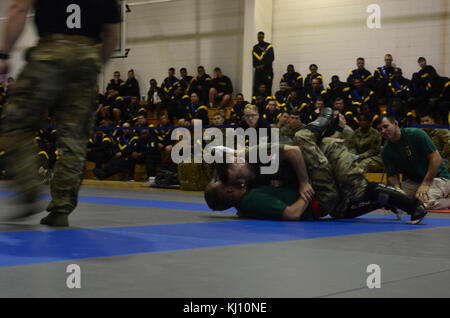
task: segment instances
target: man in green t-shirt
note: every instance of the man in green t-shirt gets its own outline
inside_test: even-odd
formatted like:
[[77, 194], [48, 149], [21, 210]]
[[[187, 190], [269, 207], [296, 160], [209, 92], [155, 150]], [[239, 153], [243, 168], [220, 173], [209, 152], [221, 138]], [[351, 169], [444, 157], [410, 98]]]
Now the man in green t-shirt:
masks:
[[[377, 124], [377, 126], [383, 138], [387, 140], [382, 152], [382, 156], [385, 168], [388, 178], [388, 184], [410, 196], [418, 199], [429, 209], [450, 209], [450, 174], [448, 170], [442, 162], [442, 157], [430, 138], [423, 130], [414, 128], [400, 128], [397, 121], [391, 116], [383, 115]], [[405, 181], [400, 183], [399, 174], [403, 174]]]

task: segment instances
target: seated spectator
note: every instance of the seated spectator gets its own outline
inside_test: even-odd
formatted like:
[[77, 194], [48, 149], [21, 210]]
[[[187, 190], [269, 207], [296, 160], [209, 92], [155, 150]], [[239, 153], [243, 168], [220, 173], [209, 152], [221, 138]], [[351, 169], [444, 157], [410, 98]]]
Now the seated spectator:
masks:
[[305, 92], [303, 98], [303, 103], [305, 103], [309, 105], [314, 105], [318, 97], [322, 97], [325, 101], [326, 104], [327, 102], [327, 98], [328, 98], [326, 90], [323, 87], [322, 82], [319, 78], [315, 78], [311, 80], [311, 85], [307, 87], [305, 87]]
[[427, 89], [427, 80], [421, 78], [419, 72], [414, 72], [410, 83], [409, 92], [408, 104], [410, 108], [415, 110], [420, 113], [427, 112], [427, 109], [429, 97], [429, 93]]
[[281, 81], [279, 85], [280, 89], [280, 90], [275, 93], [275, 99], [277, 106], [280, 110], [287, 111], [287, 103], [289, 102], [290, 92], [287, 82], [283, 81]]
[[215, 112], [213, 116], [213, 125], [216, 126], [223, 126], [225, 121], [225, 119], [221, 113], [219, 112]]
[[350, 87], [347, 83], [343, 82], [341, 82], [338, 76], [334, 75], [335, 76], [332, 76], [331, 82], [327, 87], [327, 97], [329, 101], [333, 101], [337, 97], [343, 97], [347, 96], [348, 92], [350, 91]]
[[233, 91], [233, 86], [230, 78], [224, 75], [219, 67], [214, 68], [214, 78], [211, 83], [211, 87], [209, 93], [209, 107], [213, 108], [215, 100], [219, 102], [219, 107], [223, 106], [227, 106], [231, 100]]
[[394, 68], [394, 75], [393, 79], [389, 81], [387, 91], [385, 95], [387, 98], [387, 103], [391, 103], [394, 98], [400, 99], [406, 103], [410, 96], [410, 91], [411, 81], [403, 77], [401, 68]]
[[[443, 160], [444, 164], [450, 172], [450, 130], [444, 129], [422, 128], [428, 135], [431, 139], [439, 152]], [[436, 116], [431, 113], [425, 113], [420, 115], [420, 123], [423, 125], [435, 125], [437, 124], [436, 120]]]
[[393, 79], [394, 75], [394, 68], [392, 64], [393, 58], [391, 54], [386, 54], [384, 58], [385, 65], [376, 69], [374, 73], [374, 91], [379, 100], [381, 104], [386, 104], [385, 95], [389, 81]]
[[116, 71], [115, 70], [113, 77], [108, 83], [106, 90], [108, 95], [113, 91], [118, 92], [114, 95], [122, 96], [126, 96], [124, 95], [126, 87], [125, 84], [125, 83], [120, 77], [120, 72]]
[[362, 80], [365, 86], [371, 89], [373, 89], [373, 82], [374, 78], [372, 74], [366, 69], [365, 68], [365, 62], [364, 58], [360, 57], [356, 60], [357, 69], [351, 71], [347, 79], [347, 83], [352, 86], [354, 85], [353, 82], [355, 78]]
[[138, 115], [137, 118], [136, 122], [133, 124], [137, 127], [154, 127], [155, 125], [148, 123], [146, 116], [142, 115]]
[[381, 156], [381, 143], [382, 139], [380, 133], [375, 129], [371, 127], [372, 117], [371, 113], [364, 112], [358, 115], [359, 127], [348, 141], [347, 145], [348, 149], [354, 156], [354, 160], [359, 163], [360, 167], [366, 172], [379, 172], [383, 170], [383, 162]]
[[278, 119], [276, 124], [270, 125], [274, 128], [276, 128], [281, 129], [289, 124], [290, 115], [289, 114], [287, 111], [281, 111], [281, 115]]
[[[219, 107], [218, 111], [224, 119], [224, 125], [232, 125], [231, 119], [227, 118], [227, 108], [225, 107]], [[243, 99], [243, 96], [241, 93], [242, 97]]]
[[124, 94], [124, 96], [128, 97], [132, 97], [134, 96], [138, 98], [139, 101], [140, 99], [140, 89], [139, 84], [135, 77], [135, 74], [133, 69], [132, 69], [128, 71], [127, 75], [127, 79], [125, 83]]
[[378, 114], [379, 112], [378, 104], [374, 92], [369, 88], [363, 86], [363, 82], [359, 79], [354, 79], [354, 88], [350, 90], [348, 96], [347, 95], [348, 100], [348, 104], [353, 106], [358, 109], [358, 113], [363, 112], [370, 112], [373, 114]]
[[157, 113], [160, 113], [164, 104], [165, 99], [165, 95], [163, 89], [157, 85], [157, 81], [155, 79], [151, 79], [150, 82], [150, 87], [148, 93], [147, 92], [148, 108], [150, 110], [156, 110]]
[[341, 97], [336, 97], [333, 104], [333, 109], [339, 111], [339, 113], [343, 115], [348, 126], [355, 130], [359, 128], [357, 117], [359, 113], [358, 114], [358, 110], [361, 110], [352, 105], [347, 105], [345, 100]]
[[242, 120], [243, 112], [245, 107], [248, 103], [248, 102], [244, 100], [244, 96], [242, 94], [238, 94], [236, 103], [231, 109], [231, 117], [230, 124], [231, 122], [234, 126], [235, 125], [239, 124]]
[[197, 92], [192, 93], [190, 99], [190, 103], [186, 107], [183, 118], [179, 119], [179, 125], [187, 127], [194, 125], [194, 120], [200, 120], [203, 126], [209, 125], [208, 110], [206, 106], [200, 103], [200, 98]]
[[123, 97], [121, 96], [117, 96], [113, 99], [111, 99], [107, 101], [108, 103], [108, 107], [110, 114], [112, 117], [115, 124], [119, 124], [124, 121], [125, 121], [128, 116], [125, 105], [125, 101]]
[[260, 96], [264, 102], [265, 102], [272, 97], [268, 92], [266, 84], [262, 83], [257, 88], [256, 94], [252, 97], [252, 103], [255, 105], [257, 98], [258, 97]]
[[147, 181], [150, 181], [151, 178], [156, 176], [157, 167], [161, 164], [161, 155], [156, 143], [154, 136], [151, 131], [146, 129], [144, 130], [140, 130], [138, 138], [134, 140], [132, 145], [133, 151], [130, 158], [130, 171], [129, 175], [134, 177], [135, 171], [135, 167], [138, 163], [146, 166]]
[[159, 123], [153, 131], [154, 133], [156, 145], [162, 159], [162, 163], [168, 164], [172, 163], [171, 157], [171, 153], [173, 146], [176, 142], [171, 139], [173, 129], [169, 128], [170, 126], [167, 116], [162, 112], [159, 116]]
[[189, 76], [187, 72], [187, 69], [183, 67], [183, 68], [180, 69], [180, 78], [179, 82], [184, 91], [185, 92], [183, 93], [188, 95], [191, 84], [192, 79], [193, 81], [193, 76]]
[[[113, 154], [113, 149], [114, 145], [112, 136], [108, 135], [105, 131], [101, 130], [96, 130], [93, 134], [93, 136], [89, 139], [87, 147], [87, 160], [95, 163], [95, 169], [101, 169], [103, 164], [108, 162], [112, 158]], [[100, 127], [106, 127], [105, 125]]]
[[206, 74], [205, 70], [203, 66], [199, 66], [198, 69], [198, 75], [192, 79], [189, 94], [191, 94], [194, 92], [198, 94], [200, 101], [202, 105], [207, 105], [209, 97], [209, 93], [212, 82], [212, 77], [211, 79], [210, 75]]
[[171, 67], [168, 71], [168, 77], [165, 78], [161, 85], [161, 89], [162, 89], [164, 95], [164, 99], [169, 102], [172, 96], [173, 96], [175, 91], [180, 85], [178, 78], [175, 75], [175, 69]]
[[130, 128], [130, 124], [126, 122], [121, 126], [124, 128], [117, 138], [114, 151], [113, 149], [114, 156], [107, 162], [105, 167], [101, 168], [97, 168], [93, 171], [96, 178], [102, 180], [112, 176], [128, 168], [128, 177], [122, 181], [134, 181], [134, 175], [132, 175], [131, 165], [132, 163], [131, 156], [133, 152], [133, 142], [138, 139], [132, 130], [125, 128]]
[[270, 125], [275, 124], [276, 124], [278, 120], [282, 113], [280, 109], [277, 106], [277, 104], [275, 100], [270, 100], [268, 104], [268, 108], [263, 115], [263, 117]]
[[317, 72], [318, 70], [318, 66], [315, 64], [311, 64], [309, 67], [310, 72], [305, 79], [304, 84], [304, 88], [307, 92], [308, 91], [311, 89], [313, 82], [314, 79], [319, 79], [321, 84], [323, 81], [323, 76]]
[[190, 99], [189, 95], [184, 94], [184, 90], [182, 86], [178, 86], [175, 91], [173, 96], [170, 99], [170, 101], [167, 108], [168, 112], [168, 116], [169, 120], [171, 123], [175, 123], [175, 119], [179, 119], [183, 117], [186, 109], [190, 101]]
[[434, 67], [430, 65], [427, 65], [427, 62], [425, 58], [423, 57], [419, 57], [417, 61], [420, 67], [420, 72], [419, 70], [418, 74], [421, 80], [423, 80], [426, 85], [426, 79], [432, 75], [436, 75], [437, 73]]
[[295, 71], [295, 67], [291, 64], [287, 66], [287, 72], [281, 77], [281, 81], [283, 81], [287, 83], [289, 92], [290, 91], [295, 91], [299, 93], [301, 93], [303, 89], [303, 78], [301, 74]]
[[417, 123], [417, 120], [414, 115], [408, 108], [406, 104], [401, 99], [397, 98], [395, 98], [392, 102], [392, 103], [387, 109], [386, 113], [394, 117], [398, 122], [400, 127], [408, 127], [415, 123]]
[[427, 77], [427, 88], [429, 95], [428, 105], [427, 109], [437, 115], [444, 124], [449, 124], [448, 116], [450, 115], [450, 79], [447, 77], [442, 77], [436, 74]]
[[318, 117], [322, 110], [326, 105], [325, 104], [325, 99], [321, 97], [318, 97], [314, 104], [314, 108], [310, 110], [310, 113], [308, 123], [313, 121]]
[[127, 107], [127, 111], [128, 115], [126, 120], [128, 120], [132, 123], [134, 124], [137, 120], [138, 116], [142, 115], [146, 117], [147, 115], [147, 109], [143, 106], [140, 104], [139, 99], [137, 96], [132, 96], [130, 102], [129, 106]]
[[301, 122], [300, 117], [300, 112], [298, 111], [294, 111], [290, 113], [288, 125], [284, 126], [280, 131], [280, 138], [288, 138], [293, 139], [295, 135], [296, 131], [297, 132], [306, 126]]
[[298, 110], [302, 103], [300, 96], [297, 91], [294, 90], [290, 92], [290, 93], [286, 107], [289, 112], [292, 112]]
[[[252, 128], [256, 130], [257, 138], [257, 143], [261, 144], [270, 142], [271, 138], [271, 127], [268, 121], [260, 117], [256, 106], [250, 104], [245, 107], [244, 112], [244, 117], [243, 115], [244, 120], [240, 123], [238, 127], [244, 129], [245, 132], [248, 128]], [[250, 137], [246, 136], [245, 141], [246, 147], [250, 146], [249, 145], [249, 138]], [[265, 136], [260, 135], [261, 131], [266, 132]], [[277, 104], [273, 101], [273, 105]]]

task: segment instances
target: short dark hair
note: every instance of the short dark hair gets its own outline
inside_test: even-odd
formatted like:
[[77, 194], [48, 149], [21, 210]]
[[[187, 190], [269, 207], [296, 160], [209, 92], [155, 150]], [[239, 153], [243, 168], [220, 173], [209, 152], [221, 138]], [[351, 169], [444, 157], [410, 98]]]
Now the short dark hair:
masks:
[[183, 72], [187, 72], [187, 69], [184, 67], [183, 66], [180, 70], [180, 72], [185, 71]]
[[170, 69], [169, 67], [169, 71], [171, 71], [175, 72], [175, 68], [171, 67]]
[[417, 61], [418, 62], [422, 61], [426, 61], [427, 60], [423, 57], [419, 57]]
[[313, 67], [319, 68], [318, 67], [316, 64], [312, 64], [309, 66], [309, 70], [310, 69]]
[[333, 103], [335, 103], [337, 101], [341, 100], [345, 102], [345, 100], [342, 96], [338, 96], [334, 99]]
[[264, 37], [265, 33], [261, 31], [257, 33], [259, 34], [257, 35], [263, 35]]
[[290, 115], [295, 116], [301, 116], [301, 114], [299, 110], [293, 110], [290, 114]]
[[436, 121], [438, 119], [435, 113], [434, 113], [429, 110], [426, 110], [424, 111], [419, 114], [419, 118], [422, 118], [427, 116], [435, 120]]
[[320, 96], [316, 99], [316, 103], [318, 101], [323, 101], [321, 102], [325, 103], [325, 98], [321, 96]]
[[366, 60], [362, 57], [358, 57], [357, 60], [357, 61], [360, 60], [364, 61]]
[[204, 67], [200, 65], [200, 66], [197, 67], [198, 71], [200, 69], [204, 69]]
[[391, 124], [395, 123], [396, 119], [392, 114], [384, 114], [377, 118], [377, 120], [375, 122], [375, 126], [377, 126], [381, 123], [384, 118], [388, 119]]
[[235, 96], [240, 96], [244, 97], [245, 96], [241, 93], [239, 93]]
[[371, 122], [373, 118], [373, 114], [369, 112], [365, 111], [364, 111], [359, 114], [358, 114], [357, 118], [359, 119], [363, 116], [364, 117], [370, 122]]
[[214, 70], [214, 72], [222, 72], [221, 68], [220, 67], [216, 67]]

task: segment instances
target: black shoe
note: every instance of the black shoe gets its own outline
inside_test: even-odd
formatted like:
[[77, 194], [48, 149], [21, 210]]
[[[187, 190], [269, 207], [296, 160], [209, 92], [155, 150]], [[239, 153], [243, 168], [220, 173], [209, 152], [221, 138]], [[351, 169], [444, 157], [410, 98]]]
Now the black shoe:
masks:
[[333, 109], [329, 107], [324, 107], [321, 111], [318, 117], [312, 122], [308, 124], [307, 124], [305, 128], [313, 132], [320, 138], [322, 137], [333, 122], [334, 118], [333, 113]]
[[411, 216], [411, 221], [407, 223], [412, 224], [419, 224], [424, 218], [428, 212], [427, 211], [425, 207], [422, 203], [419, 203], [414, 211], [410, 214]]
[[69, 226], [68, 218], [68, 214], [59, 213], [53, 212], [52, 211], [49, 215], [42, 219], [41, 218], [40, 224], [51, 226], [65, 227]]

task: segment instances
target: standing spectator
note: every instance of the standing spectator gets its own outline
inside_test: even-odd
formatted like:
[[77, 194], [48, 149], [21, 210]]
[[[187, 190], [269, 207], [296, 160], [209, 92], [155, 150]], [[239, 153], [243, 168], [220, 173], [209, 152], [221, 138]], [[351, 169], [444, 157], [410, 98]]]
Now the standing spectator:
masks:
[[267, 92], [270, 96], [272, 94], [273, 76], [273, 72], [274, 52], [272, 44], [268, 43], [264, 41], [265, 36], [264, 32], [258, 32], [258, 43], [253, 48], [252, 53], [253, 59], [254, 77], [253, 90], [255, 95], [258, 88], [260, 84], [265, 84], [267, 88]]

